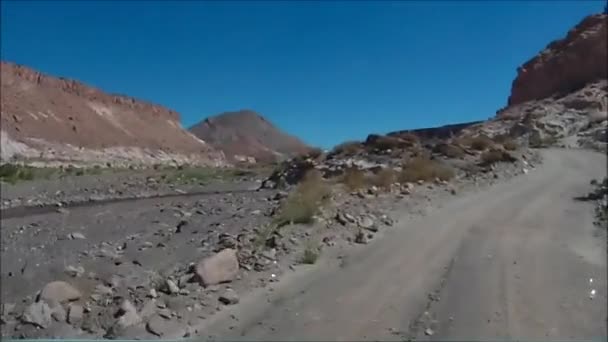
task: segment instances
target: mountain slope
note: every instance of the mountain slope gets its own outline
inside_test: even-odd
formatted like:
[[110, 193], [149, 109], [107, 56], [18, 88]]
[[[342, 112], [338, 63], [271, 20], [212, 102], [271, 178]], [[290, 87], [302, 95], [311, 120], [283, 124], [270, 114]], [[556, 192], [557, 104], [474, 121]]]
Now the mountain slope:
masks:
[[173, 160], [203, 164], [219, 165], [224, 162], [223, 155], [181, 127], [178, 113], [164, 107], [137, 100], [127, 96], [108, 94], [77, 81], [49, 76], [30, 68], [7, 62], [1, 62], [1, 101], [2, 159], [16, 158], [92, 162], [154, 163]]
[[244, 160], [248, 158], [254, 158], [259, 161], [269, 161], [292, 156], [306, 151], [310, 148], [299, 139], [284, 133], [258, 113], [250, 110], [241, 110], [234, 112], [226, 112], [206, 119], [190, 128], [190, 132], [199, 138], [207, 142], [219, 150], [223, 151], [227, 158], [235, 160]]

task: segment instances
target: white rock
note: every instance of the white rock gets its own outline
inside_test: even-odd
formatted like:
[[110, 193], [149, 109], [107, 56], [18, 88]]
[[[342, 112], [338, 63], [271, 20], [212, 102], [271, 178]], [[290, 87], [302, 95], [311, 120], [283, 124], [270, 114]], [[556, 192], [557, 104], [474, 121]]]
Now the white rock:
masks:
[[24, 323], [32, 324], [44, 329], [48, 327], [51, 323], [51, 310], [47, 304], [43, 301], [39, 301], [30, 305], [25, 309], [21, 318]]
[[196, 267], [196, 273], [201, 283], [206, 286], [231, 281], [235, 279], [239, 269], [239, 265], [235, 250], [231, 249], [225, 249], [214, 255], [204, 259], [199, 262]]
[[53, 281], [55, 282], [48, 283], [42, 290], [39, 297], [40, 299], [48, 302], [51, 301], [55, 301], [59, 303], [64, 303], [69, 301], [78, 300], [82, 296], [80, 291], [69, 284], [65, 282], [61, 281]]
[[72, 324], [73, 325], [78, 325], [82, 322], [84, 313], [84, 308], [80, 305], [73, 303], [69, 306], [68, 315], [68, 323]]

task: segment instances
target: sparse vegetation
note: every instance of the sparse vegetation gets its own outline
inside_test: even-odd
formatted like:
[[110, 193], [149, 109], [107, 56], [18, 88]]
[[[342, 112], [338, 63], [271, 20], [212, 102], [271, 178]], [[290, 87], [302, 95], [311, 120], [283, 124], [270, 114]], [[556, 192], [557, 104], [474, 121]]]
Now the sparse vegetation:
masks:
[[349, 141], [338, 145], [334, 147], [331, 153], [333, 155], [340, 155], [351, 156], [355, 155], [361, 151], [363, 150], [363, 146], [360, 142], [356, 141]]
[[505, 151], [495, 149], [491, 150], [485, 152], [481, 154], [480, 158], [483, 165], [490, 165], [499, 162], [514, 162], [515, 158]]
[[344, 173], [340, 178], [339, 182], [345, 185], [347, 189], [351, 191], [355, 191], [360, 189], [366, 187], [368, 183], [368, 180], [364, 172], [354, 167], [346, 169]]
[[329, 198], [330, 194], [330, 190], [329, 186], [318, 170], [310, 170], [304, 177], [302, 181], [288, 197], [281, 207], [275, 221], [278, 227], [292, 223], [309, 224], [313, 223], [314, 217]]
[[539, 134], [533, 134], [529, 136], [529, 146], [533, 148], [544, 148], [549, 147], [555, 145], [558, 141], [557, 137], [551, 135], [547, 135], [543, 137]]
[[97, 166], [95, 167], [84, 167], [80, 168], [69, 165], [66, 167], [36, 167], [24, 165], [7, 163], [0, 165], [0, 181], [13, 184], [24, 181], [29, 181], [37, 179], [50, 179], [54, 177], [67, 177], [71, 176], [96, 175], [101, 173], [105, 170]]
[[402, 171], [398, 177], [398, 181], [402, 183], [409, 182], [415, 182], [419, 180], [428, 181], [434, 180], [436, 178], [443, 180], [450, 180], [454, 175], [454, 171], [449, 167], [440, 163], [440, 162], [426, 158], [420, 157], [416, 157], [407, 162]]
[[318, 248], [314, 248], [313, 246], [307, 246], [303, 253], [302, 257], [300, 261], [304, 264], [315, 264], [319, 256], [319, 253]]
[[34, 178], [34, 173], [31, 167], [24, 166], [12, 164], [4, 164], [0, 166], [0, 180], [10, 183], [15, 183], [19, 181], [30, 180]]
[[371, 179], [371, 184], [380, 188], [385, 189], [389, 189], [391, 185], [396, 182], [398, 174], [391, 168], [384, 168], [374, 175]]
[[160, 177], [167, 182], [173, 183], [190, 184], [206, 184], [213, 180], [233, 180], [236, 178], [251, 176], [256, 174], [256, 170], [246, 169], [238, 169], [234, 168], [222, 169], [206, 167], [186, 166], [180, 166], [180, 167], [169, 169], [165, 169], [165, 173]]
[[[407, 148], [413, 146], [415, 143], [415, 141], [402, 139], [401, 137], [386, 136], [378, 135], [369, 135], [366, 141], [365, 145], [371, 148], [383, 151], [390, 150]], [[410, 136], [409, 139], [413, 139]]]
[[513, 140], [509, 139], [502, 142], [503, 147], [507, 150], [509, 151], [513, 151], [518, 149], [518, 144]]
[[479, 151], [483, 151], [487, 149], [493, 145], [493, 140], [488, 137], [484, 135], [480, 135], [473, 138], [472, 139], [470, 143], [471, 148]]
[[438, 144], [433, 147], [433, 151], [434, 153], [438, 153], [445, 156], [449, 158], [462, 158], [465, 154], [464, 150], [460, 147], [456, 145], [450, 144]]

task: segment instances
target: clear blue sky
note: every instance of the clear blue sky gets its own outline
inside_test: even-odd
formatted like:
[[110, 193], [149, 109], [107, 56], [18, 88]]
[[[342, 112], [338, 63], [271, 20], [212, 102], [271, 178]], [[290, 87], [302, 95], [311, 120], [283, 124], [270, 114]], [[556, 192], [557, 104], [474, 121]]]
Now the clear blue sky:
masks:
[[24, 64], [51, 74], [80, 80], [110, 92], [125, 94], [164, 105], [180, 112], [184, 126], [189, 126], [205, 117], [225, 111], [247, 108], [256, 110], [280, 127], [314, 145], [328, 147], [345, 140], [365, 138], [369, 134], [489, 118], [506, 103], [516, 68], [554, 39], [561, 37], [586, 15], [602, 11], [604, 1], [548, 1], [478, 1], [374, 2], [348, 1], [196, 2], [42, 1], [2, 1], [1, 30], [2, 59]]

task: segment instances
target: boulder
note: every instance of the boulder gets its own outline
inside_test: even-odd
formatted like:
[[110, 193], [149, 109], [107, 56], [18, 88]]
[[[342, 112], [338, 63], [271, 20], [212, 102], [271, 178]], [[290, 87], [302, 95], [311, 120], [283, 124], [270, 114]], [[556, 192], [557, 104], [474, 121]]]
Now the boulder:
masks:
[[55, 301], [59, 303], [63, 303], [80, 299], [82, 295], [80, 291], [69, 284], [63, 281], [55, 281], [47, 284], [42, 290], [39, 296], [39, 300], [43, 300], [47, 302], [51, 301]]
[[32, 324], [36, 326], [44, 329], [50, 326], [51, 322], [51, 316], [52, 312], [50, 308], [44, 301], [39, 301], [28, 306], [24, 311], [21, 318], [23, 323]]
[[235, 250], [231, 249], [224, 249], [218, 253], [202, 260], [197, 265], [195, 271], [200, 283], [205, 286], [233, 281], [237, 275], [239, 268], [239, 264]]

